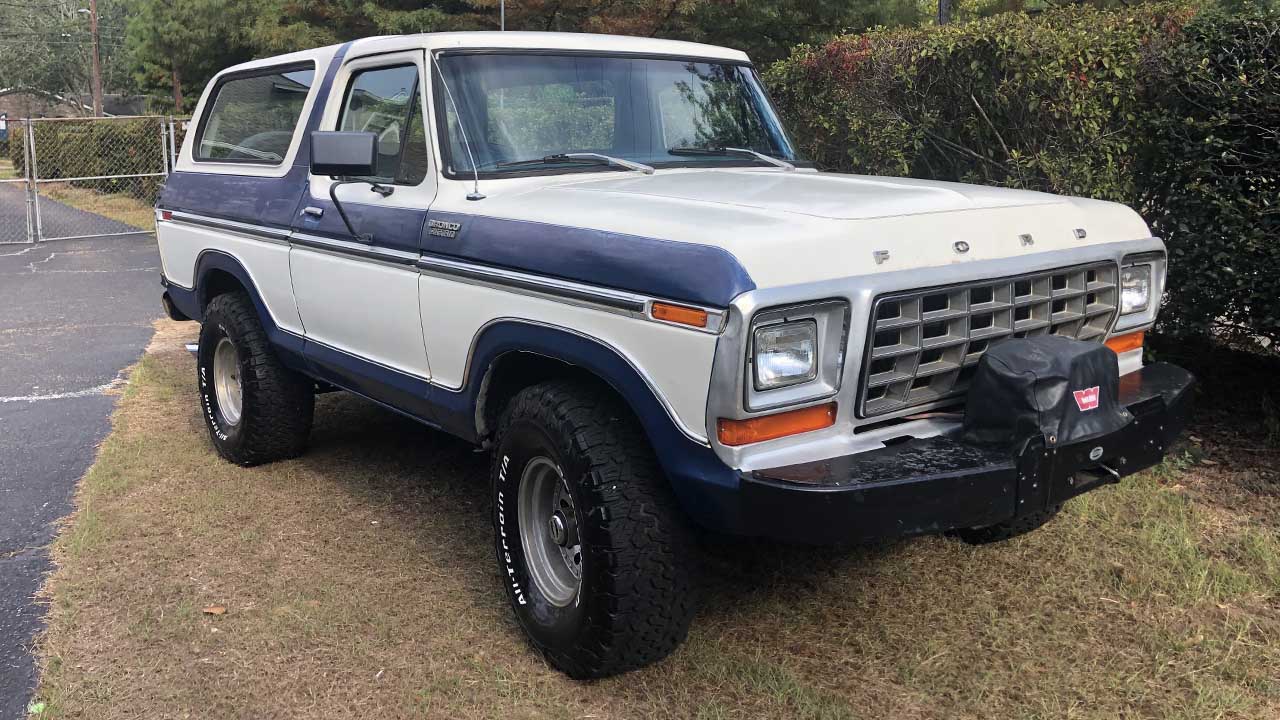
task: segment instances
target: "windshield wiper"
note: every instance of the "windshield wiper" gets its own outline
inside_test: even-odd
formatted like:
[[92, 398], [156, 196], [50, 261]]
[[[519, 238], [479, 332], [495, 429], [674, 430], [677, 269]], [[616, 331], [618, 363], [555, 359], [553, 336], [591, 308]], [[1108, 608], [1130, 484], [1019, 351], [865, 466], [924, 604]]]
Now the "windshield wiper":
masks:
[[656, 170], [651, 166], [623, 159], [596, 153], [561, 153], [534, 159], [518, 161], [502, 162], [495, 164], [499, 168], [505, 168], [526, 167], [545, 164], [554, 164], [568, 162], [590, 163], [620, 167], [650, 175]]
[[730, 147], [676, 147], [667, 149], [668, 154], [677, 155], [700, 156], [737, 156], [746, 157], [768, 163], [787, 171], [791, 171], [796, 169], [792, 163], [750, 149]]

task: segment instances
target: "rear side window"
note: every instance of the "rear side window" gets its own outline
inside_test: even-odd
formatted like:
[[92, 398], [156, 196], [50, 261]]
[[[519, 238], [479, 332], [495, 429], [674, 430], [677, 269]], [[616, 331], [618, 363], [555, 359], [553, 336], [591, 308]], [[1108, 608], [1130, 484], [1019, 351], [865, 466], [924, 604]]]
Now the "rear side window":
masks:
[[195, 154], [196, 161], [236, 162], [269, 165], [280, 165], [288, 151], [314, 78], [314, 67], [296, 67], [271, 69], [250, 75], [238, 75], [220, 82], [215, 90], [211, 105], [202, 122]]
[[417, 66], [397, 66], [360, 71], [352, 76], [338, 128], [343, 131], [371, 132], [377, 135], [377, 174], [370, 179], [401, 185], [417, 185], [426, 178], [428, 156]]

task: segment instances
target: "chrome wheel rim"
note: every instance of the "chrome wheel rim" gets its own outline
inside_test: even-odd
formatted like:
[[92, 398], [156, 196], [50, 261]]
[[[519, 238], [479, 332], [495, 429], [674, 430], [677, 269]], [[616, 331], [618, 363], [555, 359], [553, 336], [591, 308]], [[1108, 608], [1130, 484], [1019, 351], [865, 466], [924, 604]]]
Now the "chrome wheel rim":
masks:
[[558, 607], [569, 606], [577, 596], [581, 586], [582, 551], [575, 508], [568, 486], [559, 467], [546, 457], [537, 457], [530, 461], [523, 473], [519, 490], [518, 513], [521, 539], [529, 572], [534, 584], [550, 603]]
[[231, 425], [237, 425], [242, 415], [243, 402], [238, 355], [235, 345], [229, 338], [222, 337], [215, 348], [213, 360], [213, 370], [214, 386], [218, 409], [226, 422]]

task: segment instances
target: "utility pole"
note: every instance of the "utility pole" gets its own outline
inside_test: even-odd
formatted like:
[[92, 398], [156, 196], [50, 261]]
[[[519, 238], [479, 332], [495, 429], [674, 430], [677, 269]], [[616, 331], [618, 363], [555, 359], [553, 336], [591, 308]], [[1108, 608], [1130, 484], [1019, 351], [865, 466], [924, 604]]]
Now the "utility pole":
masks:
[[102, 80], [101, 75], [99, 43], [99, 30], [97, 6], [97, 0], [89, 0], [89, 15], [92, 40], [91, 68], [92, 76], [91, 86], [92, 102], [94, 116], [103, 116]]

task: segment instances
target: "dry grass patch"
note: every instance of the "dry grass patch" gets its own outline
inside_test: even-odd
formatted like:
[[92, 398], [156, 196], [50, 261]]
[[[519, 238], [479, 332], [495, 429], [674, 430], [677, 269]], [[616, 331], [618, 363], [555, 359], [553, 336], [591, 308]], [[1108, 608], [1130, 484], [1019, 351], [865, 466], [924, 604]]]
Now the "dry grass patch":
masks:
[[5, 158], [0, 158], [0, 180], [17, 178], [18, 176], [14, 168], [12, 160]]
[[[311, 717], [1030, 718], [1280, 718], [1280, 539], [1275, 525], [1230, 523], [1186, 488], [1199, 477], [1190, 454], [1133, 480], [1074, 501], [1064, 516], [1039, 532], [996, 547], [974, 548], [946, 538], [924, 538], [876, 548], [830, 550], [708, 540], [705, 602], [684, 648], [657, 666], [606, 681], [578, 684], [550, 669], [527, 647], [509, 614], [492, 556], [484, 455], [344, 393], [321, 396], [311, 454], [299, 460], [246, 471], [216, 459], [197, 413], [192, 360], [180, 347], [196, 326], [163, 322], [115, 417], [115, 429], [78, 493], [77, 511], [55, 546], [56, 571], [49, 580], [50, 626], [39, 647], [44, 670], [38, 693], [50, 717]], [[228, 609], [221, 616], [201, 612], [214, 604]]]
[[154, 207], [130, 195], [121, 193], [106, 193], [91, 189], [73, 186], [69, 183], [48, 183], [40, 185], [40, 192], [42, 196], [88, 212], [94, 213], [142, 230], [153, 231], [155, 226]]

